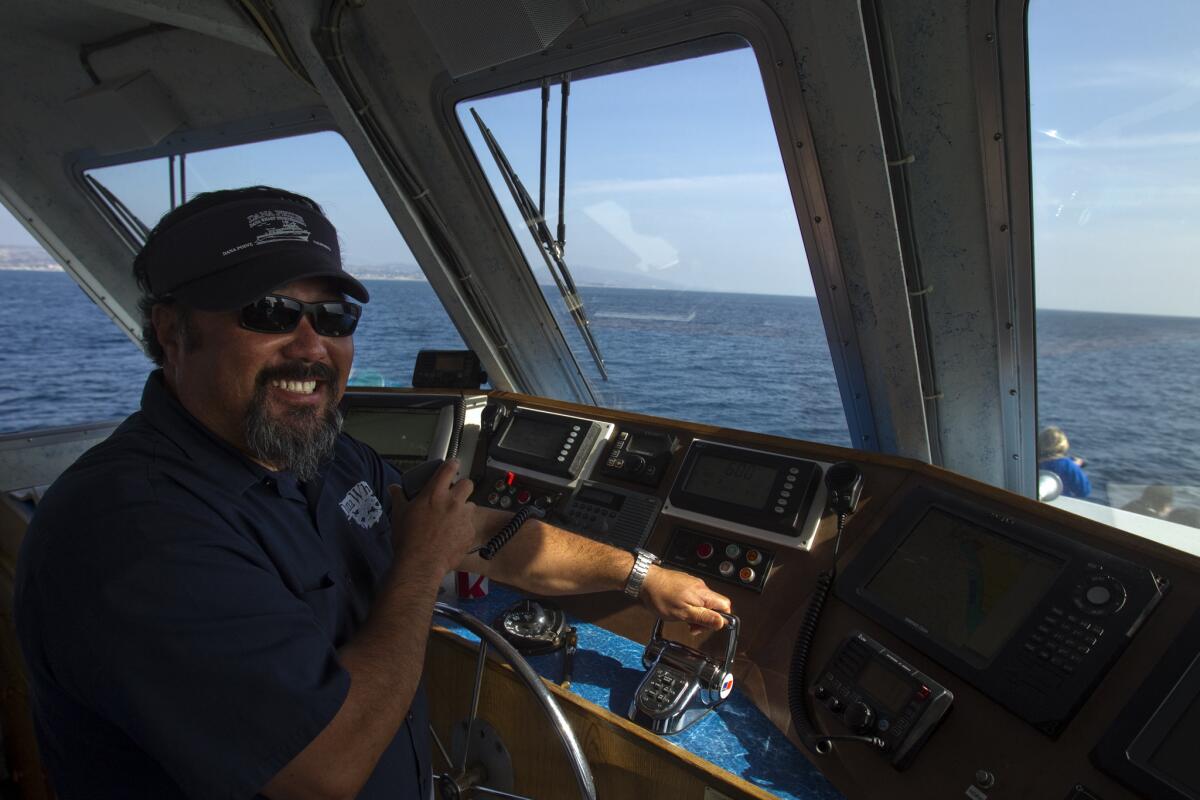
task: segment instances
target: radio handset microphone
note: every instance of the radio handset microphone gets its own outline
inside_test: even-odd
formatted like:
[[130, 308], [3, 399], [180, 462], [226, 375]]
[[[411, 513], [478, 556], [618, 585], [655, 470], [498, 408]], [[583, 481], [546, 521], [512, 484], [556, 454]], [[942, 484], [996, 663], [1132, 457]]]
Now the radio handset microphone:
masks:
[[431, 459], [407, 470], [401, 475], [400, 485], [407, 500], [413, 500], [442, 465], [445, 462], [441, 459]]
[[[857, 466], [849, 462], [840, 462], [831, 466], [826, 473], [825, 480], [828, 496], [827, 505], [830, 510], [841, 517], [853, 513], [856, 508], [862, 493], [863, 483], [863, 476]], [[839, 522], [839, 526], [845, 523]]]
[[858, 467], [850, 462], [837, 462], [824, 473], [828, 510], [838, 517], [831, 567], [818, 576], [816, 586], [798, 633], [793, 652], [788, 681], [788, 701], [794, 727], [806, 747], [818, 755], [825, 755], [832, 751], [832, 741], [858, 741], [882, 749], [887, 744], [879, 737], [841, 735], [829, 736], [817, 732], [807, 707], [807, 663], [822, 609], [836, 577], [837, 557], [846, 518], [855, 511], [862, 494], [863, 476]]
[[[469, 552], [477, 553], [485, 560], [490, 560], [516, 533], [523, 524], [531, 517], [541, 518], [545, 516], [544, 510], [532, 503], [520, 509], [504, 527], [484, 545]], [[407, 500], [413, 500], [442, 465], [445, 462], [441, 459], [432, 459], [409, 469], [402, 474], [400, 484]]]

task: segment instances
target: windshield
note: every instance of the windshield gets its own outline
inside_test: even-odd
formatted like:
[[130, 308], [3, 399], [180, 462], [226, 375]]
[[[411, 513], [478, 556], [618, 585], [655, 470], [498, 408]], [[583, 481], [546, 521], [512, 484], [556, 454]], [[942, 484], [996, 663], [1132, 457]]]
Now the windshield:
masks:
[[[1200, 527], [1200, 273], [1194, 265], [1200, 242], [1195, 220], [1200, 212], [1200, 87], [1200, 57], [1192, 33], [1200, 19], [1200, 6], [1181, 0], [1152, 0], [1136, 7], [1071, 0], [1036, 0], [1029, 6], [1028, 27], [1037, 304], [1039, 468], [1059, 476], [1067, 502], [1086, 502]], [[1147, 523], [1116, 512], [1104, 521], [1136, 528]]]
[[[569, 82], [565, 171], [559, 169], [564, 75], [550, 77], [545, 202], [541, 202], [542, 86], [460, 102], [457, 115], [503, 211], [600, 402], [613, 407], [848, 446], [847, 427], [799, 228], [755, 54], [741, 39], [733, 50]], [[524, 212], [472, 112], [478, 115], [545, 219], [545, 227], [555, 241], [559, 238], [558, 185], [564, 183], [561, 258], [567, 266], [608, 376], [606, 380], [591, 354], [571, 298], [565, 300]]]
[[[355, 336], [356, 353], [350, 385], [408, 386], [419, 349], [461, 349], [462, 340], [343, 138], [334, 132], [323, 132], [190, 153], [184, 160], [159, 158], [87, 170], [85, 176], [99, 182], [134, 219], [150, 228], [176, 202], [204, 191], [264, 184], [299, 192], [319, 202], [337, 229], [346, 268], [365, 282], [372, 296]], [[7, 382], [0, 394], [0, 432], [68, 425], [124, 416], [138, 407], [145, 376], [154, 366], [8, 213], [0, 207], [0, 335], [7, 344], [0, 351], [0, 372], [30, 379]], [[30, 309], [39, 309], [37, 319], [30, 319]]]

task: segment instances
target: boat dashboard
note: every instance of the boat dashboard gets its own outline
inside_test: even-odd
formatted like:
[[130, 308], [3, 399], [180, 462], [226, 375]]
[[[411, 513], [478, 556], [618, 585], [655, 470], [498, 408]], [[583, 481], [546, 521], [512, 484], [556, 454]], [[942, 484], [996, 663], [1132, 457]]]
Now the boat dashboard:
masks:
[[[475, 503], [513, 512], [531, 504], [555, 525], [621, 548], [650, 550], [671, 567], [696, 574], [730, 598], [740, 621], [732, 670], [738, 697], [791, 742], [794, 759], [805, 759], [844, 797], [1096, 798], [1200, 798], [1200, 771], [1193, 756], [1200, 725], [1200, 561], [1193, 556], [919, 462], [807, 442], [500, 392], [358, 389], [344, 400], [345, 428], [401, 468], [456, 453], [475, 484]], [[655, 641], [657, 621], [648, 610], [613, 594], [556, 599], [570, 617], [627, 643]], [[820, 796], [792, 787], [733, 776], [709, 797]], [[595, 713], [627, 736], [638, 725], [601, 706]], [[672, 738], [643, 731], [637, 735], [676, 750]], [[726, 639], [714, 632], [700, 650], [719, 651]], [[689, 638], [668, 624], [664, 637]]]

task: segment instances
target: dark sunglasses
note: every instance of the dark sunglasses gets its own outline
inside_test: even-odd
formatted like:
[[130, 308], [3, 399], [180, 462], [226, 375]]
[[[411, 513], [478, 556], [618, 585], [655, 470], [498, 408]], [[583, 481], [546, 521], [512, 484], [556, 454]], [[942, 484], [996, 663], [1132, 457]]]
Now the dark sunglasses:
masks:
[[353, 334], [361, 315], [361, 306], [350, 302], [340, 301], [309, 303], [280, 295], [268, 294], [240, 309], [240, 323], [243, 328], [256, 332], [275, 334], [291, 332], [296, 328], [303, 316], [307, 316], [313, 328], [319, 335], [327, 337], [344, 337]]

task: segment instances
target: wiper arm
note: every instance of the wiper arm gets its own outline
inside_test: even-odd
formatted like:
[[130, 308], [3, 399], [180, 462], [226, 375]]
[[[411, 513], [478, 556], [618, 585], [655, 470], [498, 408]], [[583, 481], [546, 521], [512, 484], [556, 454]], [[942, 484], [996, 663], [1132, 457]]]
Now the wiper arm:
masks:
[[547, 225], [544, 217], [514, 171], [495, 138], [473, 107], [471, 112], [516, 204], [578, 329], [602, 378], [608, 380], [604, 361], [590, 328], [590, 323], [573, 279], [563, 256], [562, 249]]
[[132, 245], [137, 249], [144, 245], [149, 236], [150, 230], [128, 207], [124, 202], [93, 176], [84, 174], [84, 181], [97, 197], [105, 203], [112, 214], [127, 230]]

